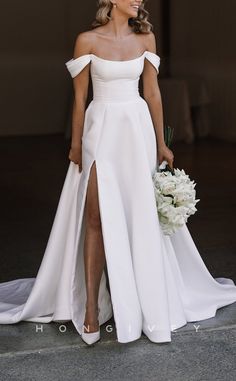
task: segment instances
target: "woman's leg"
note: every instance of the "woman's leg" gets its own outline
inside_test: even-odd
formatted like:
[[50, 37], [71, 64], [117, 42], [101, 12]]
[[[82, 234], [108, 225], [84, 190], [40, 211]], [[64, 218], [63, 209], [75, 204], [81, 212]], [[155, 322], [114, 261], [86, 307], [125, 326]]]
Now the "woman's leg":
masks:
[[99, 329], [99, 325], [97, 317], [98, 315], [98, 295], [101, 278], [105, 263], [105, 256], [102, 232], [100, 213], [99, 208], [98, 191], [96, 167], [95, 162], [94, 162], [91, 168], [88, 184], [85, 206], [85, 216], [86, 226], [84, 248], [84, 253], [85, 275], [87, 298], [85, 319], [84, 324], [86, 328], [85, 332], [94, 332]]

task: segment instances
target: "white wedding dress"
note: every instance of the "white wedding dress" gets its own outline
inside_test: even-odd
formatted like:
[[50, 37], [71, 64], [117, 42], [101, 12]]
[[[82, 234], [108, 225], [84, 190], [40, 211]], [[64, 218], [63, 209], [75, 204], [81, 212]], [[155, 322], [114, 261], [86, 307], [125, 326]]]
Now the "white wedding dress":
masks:
[[83, 146], [83, 170], [79, 174], [78, 166], [70, 162], [44, 256], [36, 278], [17, 279], [0, 284], [0, 324], [11, 324], [24, 321], [47, 323], [53, 321], [72, 321], [76, 329], [80, 334], [84, 320], [86, 297], [83, 254], [83, 243], [85, 230], [84, 209], [86, 192], [91, 166], [95, 160], [97, 172], [100, 210], [110, 292], [108, 292], [105, 271], [101, 279], [98, 302], [100, 308], [99, 319], [100, 325], [108, 321], [113, 314], [118, 342], [124, 343], [138, 339], [143, 332], [150, 340], [158, 343], [171, 341], [171, 332], [191, 322], [198, 321], [214, 317], [218, 308], [228, 305], [236, 301], [236, 286], [232, 280], [224, 278], [213, 278], [206, 267], [185, 225], [170, 237], [163, 235], [157, 215], [153, 185], [151, 175], [158, 165], [155, 133], [147, 103], [139, 94], [138, 84], [146, 59], [153, 65], [158, 73], [160, 59], [156, 54], [146, 51], [140, 57], [125, 61], [114, 61], [103, 59], [93, 54], [84, 55], [68, 61], [66, 65], [72, 77], [77, 76], [89, 63], [93, 85], [93, 99], [86, 110], [82, 142]]

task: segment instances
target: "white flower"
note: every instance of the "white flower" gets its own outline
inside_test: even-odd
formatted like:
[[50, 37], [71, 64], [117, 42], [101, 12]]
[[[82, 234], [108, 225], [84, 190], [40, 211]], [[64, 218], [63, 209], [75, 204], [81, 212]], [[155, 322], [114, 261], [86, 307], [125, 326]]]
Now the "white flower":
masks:
[[[187, 222], [189, 216], [194, 214], [197, 210], [195, 206], [200, 200], [196, 198], [195, 184], [189, 177], [184, 170], [174, 169], [174, 174], [168, 171], [160, 172], [154, 171], [152, 174], [157, 210], [160, 224], [165, 235], [170, 235], [175, 232], [180, 227]], [[159, 167], [159, 169], [164, 169], [167, 163], [163, 162]]]

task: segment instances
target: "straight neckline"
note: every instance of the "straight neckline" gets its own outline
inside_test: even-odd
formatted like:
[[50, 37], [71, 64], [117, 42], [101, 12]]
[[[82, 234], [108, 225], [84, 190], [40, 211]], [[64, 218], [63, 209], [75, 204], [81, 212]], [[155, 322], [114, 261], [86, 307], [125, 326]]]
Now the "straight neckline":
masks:
[[155, 53], [145, 50], [142, 55], [139, 56], [135, 58], [127, 60], [113, 60], [105, 59], [96, 55], [92, 53], [82, 55], [76, 58], [73, 58], [69, 61], [74, 61], [79, 60], [84, 57], [90, 57], [92, 56], [99, 60], [106, 62], [113, 62], [120, 63], [124, 62], [125, 63], [135, 61], [141, 59], [144, 55], [149, 54], [154, 56], [160, 59], [160, 56]]
[[92, 53], [89, 55], [93, 56], [98, 59], [103, 61], [114, 62], [119, 62], [117, 63], [124, 62], [128, 62], [137, 60], [142, 58], [147, 51], [145, 51], [142, 53], [143, 54], [135, 58], [127, 60], [113, 60], [105, 59], [96, 55]]

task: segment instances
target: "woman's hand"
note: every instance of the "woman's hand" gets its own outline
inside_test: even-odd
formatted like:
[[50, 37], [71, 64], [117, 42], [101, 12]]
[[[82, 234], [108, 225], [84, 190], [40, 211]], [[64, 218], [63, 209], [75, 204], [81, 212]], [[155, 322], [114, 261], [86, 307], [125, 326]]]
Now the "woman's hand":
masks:
[[160, 164], [165, 160], [166, 160], [170, 168], [173, 169], [174, 154], [173, 153], [166, 145], [167, 144], [163, 144], [158, 146], [158, 156], [159, 164]]
[[80, 145], [73, 147], [70, 148], [69, 157], [70, 160], [76, 164], [78, 164], [79, 168], [79, 172], [83, 171], [82, 170], [82, 142]]

